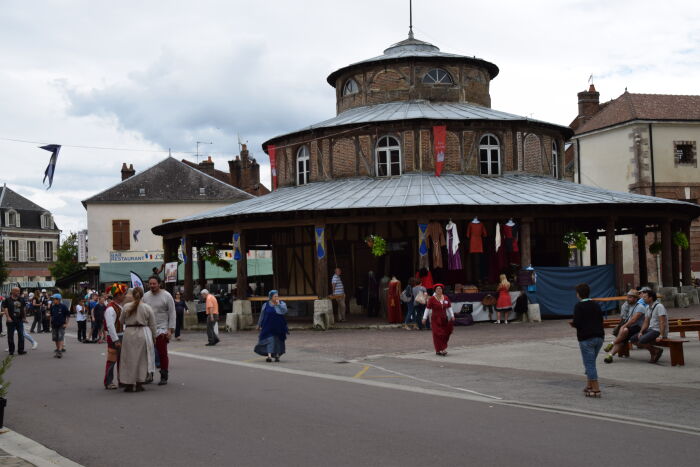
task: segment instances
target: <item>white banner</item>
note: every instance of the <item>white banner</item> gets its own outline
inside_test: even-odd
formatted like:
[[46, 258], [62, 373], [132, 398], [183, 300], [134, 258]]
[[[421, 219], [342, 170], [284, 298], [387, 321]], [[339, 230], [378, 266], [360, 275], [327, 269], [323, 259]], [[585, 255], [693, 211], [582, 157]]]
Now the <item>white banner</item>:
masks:
[[87, 240], [88, 230], [82, 230], [78, 232], [77, 240], [78, 242], [78, 262], [83, 263], [87, 262], [88, 253]]

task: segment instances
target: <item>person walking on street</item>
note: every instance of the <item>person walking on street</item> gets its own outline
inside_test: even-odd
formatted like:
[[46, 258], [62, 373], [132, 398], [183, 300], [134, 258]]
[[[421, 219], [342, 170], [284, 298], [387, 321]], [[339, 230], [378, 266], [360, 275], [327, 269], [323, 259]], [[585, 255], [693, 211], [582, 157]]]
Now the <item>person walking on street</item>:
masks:
[[336, 302], [338, 311], [338, 317], [337, 321], [341, 322], [345, 321], [346, 309], [345, 296], [344, 285], [341, 278], [342, 272], [341, 268], [336, 268], [331, 280], [332, 290], [332, 299]]
[[[424, 325], [422, 319], [429, 297], [426, 288], [421, 284], [419, 280], [414, 278], [414, 286], [412, 290], [413, 295], [414, 299], [414, 309], [415, 319], [419, 330], [423, 330]], [[429, 319], [426, 325], [427, 329], [430, 329], [430, 324]]]
[[34, 333], [35, 331], [41, 333], [42, 331], [42, 324], [41, 301], [41, 292], [37, 289], [34, 294], [31, 305], [33, 317], [33, 321], [30, 329], [30, 333]]
[[41, 308], [42, 322], [43, 332], [47, 333], [51, 333], [50, 322], [50, 309], [52, 305], [52, 301], [47, 292], [46, 289], [42, 289], [41, 302]]
[[585, 397], [601, 397], [596, 366], [596, 358], [602, 347], [604, 336], [603, 313], [599, 305], [590, 299], [590, 287], [585, 282], [576, 286], [576, 292], [579, 302], [575, 305], [573, 321], [569, 324], [577, 330], [577, 338], [587, 379], [587, 384], [584, 390]]
[[260, 355], [267, 357], [266, 362], [272, 362], [273, 357], [275, 362], [279, 362], [280, 356], [286, 352], [286, 338], [289, 332], [285, 316], [287, 309], [285, 302], [281, 301], [276, 290], [271, 290], [268, 295], [269, 300], [264, 305], [259, 322], [258, 328], [260, 331], [258, 344], [254, 347], [254, 352]]
[[444, 284], [434, 284], [434, 294], [428, 300], [422, 321], [425, 326], [430, 318], [434, 346], [436, 354], [443, 357], [447, 355], [447, 349], [449, 338], [453, 331], [454, 321], [454, 315], [449, 298], [443, 294], [444, 288]]
[[106, 312], [105, 297], [101, 295], [96, 298], [97, 302], [91, 311], [91, 319], [93, 323], [92, 330], [92, 342], [102, 343], [105, 337], [104, 324], [105, 310]]
[[119, 319], [124, 331], [122, 342], [119, 377], [120, 384], [125, 385], [125, 392], [140, 392], [144, 390], [143, 385], [147, 380], [149, 374], [153, 373], [155, 367], [151, 367], [153, 360], [152, 356], [154, 352], [154, 336], [156, 332], [155, 316], [150, 306], [142, 302], [144, 293], [142, 287], [137, 287], [132, 290], [133, 302], [126, 304], [123, 311], [120, 315]]
[[145, 293], [142, 301], [147, 304], [153, 309], [156, 319], [156, 349], [160, 365], [160, 380], [158, 385], [166, 385], [169, 377], [169, 369], [168, 344], [174, 332], [176, 323], [176, 315], [174, 301], [170, 293], [160, 288], [160, 279], [156, 276], [151, 276], [148, 281], [149, 291]]
[[24, 345], [24, 322], [26, 321], [25, 312], [26, 303], [23, 297], [21, 297], [19, 287], [12, 287], [10, 295], [2, 303], [2, 312], [6, 319], [8, 346], [9, 355], [14, 355], [15, 349], [14, 335], [17, 331], [18, 338], [17, 349], [19, 354], [25, 354]]
[[205, 306], [207, 321], [207, 333], [208, 341], [207, 346], [215, 346], [219, 341], [215, 328], [219, 318], [218, 303], [215, 296], [206, 289], [203, 289], [200, 293], [201, 297], [205, 300]]
[[184, 317], [185, 313], [189, 313], [186, 301], [183, 298], [180, 292], [175, 293], [174, 301], [176, 313], [176, 321], [175, 336], [176, 340], [180, 340], [181, 331], [184, 326]]
[[75, 307], [76, 316], [76, 320], [78, 328], [78, 341], [83, 343], [87, 343], [87, 311], [85, 308], [85, 300], [81, 299]]
[[50, 309], [52, 336], [52, 341], [56, 344], [55, 357], [58, 358], [62, 358], [62, 353], [65, 352], [64, 343], [65, 330], [68, 324], [70, 315], [70, 311], [62, 302], [62, 298], [61, 294], [57, 293], [52, 296], [53, 304]]
[[121, 346], [121, 339], [123, 332], [123, 328], [119, 319], [122, 309], [122, 304], [124, 301], [127, 288], [124, 284], [115, 283], [108, 289], [112, 298], [111, 302], [107, 305], [104, 315], [104, 323], [107, 346], [107, 352], [104, 379], [103, 381], [105, 389], [113, 390], [118, 388], [118, 385], [114, 383], [115, 370], [119, 372], [119, 361]]

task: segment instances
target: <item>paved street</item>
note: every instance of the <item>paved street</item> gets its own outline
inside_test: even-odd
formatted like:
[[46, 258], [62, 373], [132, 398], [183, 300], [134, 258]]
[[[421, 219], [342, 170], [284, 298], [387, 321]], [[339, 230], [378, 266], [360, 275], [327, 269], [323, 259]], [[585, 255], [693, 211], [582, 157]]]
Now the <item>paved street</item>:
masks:
[[[82, 345], [70, 336], [65, 359], [51, 359], [49, 335], [39, 335], [40, 348], [16, 360], [9, 376], [12, 382], [5, 420], [8, 427], [85, 466], [136, 465], [425, 465], [438, 462], [448, 465], [630, 465], [630, 450], [619, 447], [652, 439], [654, 447], [635, 458], [634, 465], [696, 465], [700, 427], [697, 408], [700, 401], [700, 345], [696, 335], [687, 337], [685, 367], [671, 367], [665, 356], [661, 365], [649, 365], [642, 351], [633, 351], [630, 359], [600, 366], [603, 399], [587, 399], [580, 394], [583, 380], [580, 358], [572, 332], [565, 321], [548, 321], [541, 324], [481, 325], [457, 329], [451, 342], [450, 357], [438, 359], [430, 349], [430, 334], [391, 328], [385, 330], [295, 331], [289, 339], [288, 353], [280, 364], [268, 364], [250, 352], [257, 336], [252, 332], [222, 335], [222, 343], [214, 348], [206, 347], [203, 333], [187, 333], [181, 342], [172, 343], [172, 382], [166, 387], [149, 386], [143, 395], [102, 390], [103, 345]], [[672, 316], [696, 316], [698, 308], [672, 311]]]

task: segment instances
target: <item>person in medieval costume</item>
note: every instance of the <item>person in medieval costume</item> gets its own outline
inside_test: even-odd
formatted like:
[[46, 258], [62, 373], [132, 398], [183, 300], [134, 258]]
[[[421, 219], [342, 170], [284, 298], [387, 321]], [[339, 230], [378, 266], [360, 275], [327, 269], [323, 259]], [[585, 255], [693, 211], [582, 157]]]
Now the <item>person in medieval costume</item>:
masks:
[[268, 295], [269, 300], [265, 304], [262, 311], [258, 326], [260, 331], [258, 344], [254, 348], [255, 353], [266, 357], [266, 361], [270, 363], [274, 357], [275, 362], [279, 362], [280, 356], [285, 353], [286, 349], [285, 341], [289, 332], [285, 316], [287, 312], [286, 304], [280, 300], [276, 290], [271, 290]]
[[430, 318], [434, 347], [437, 355], [446, 357], [449, 338], [453, 331], [454, 321], [454, 315], [449, 298], [443, 294], [444, 288], [444, 284], [434, 284], [434, 293], [428, 300], [423, 318], [424, 326]]
[[104, 381], [104, 387], [111, 390], [119, 388], [114, 382], [115, 371], [119, 372], [119, 361], [121, 346], [121, 339], [123, 331], [122, 325], [119, 319], [127, 288], [125, 284], [115, 283], [107, 289], [107, 292], [112, 298], [105, 311], [104, 322], [107, 346], [107, 354]]
[[133, 301], [125, 305], [119, 319], [124, 329], [121, 352], [119, 378], [120, 383], [125, 386], [125, 392], [140, 392], [144, 390], [142, 384], [146, 382], [149, 374], [154, 372], [154, 338], [156, 331], [155, 316], [151, 307], [141, 301], [144, 294], [142, 287], [135, 287], [132, 292]]

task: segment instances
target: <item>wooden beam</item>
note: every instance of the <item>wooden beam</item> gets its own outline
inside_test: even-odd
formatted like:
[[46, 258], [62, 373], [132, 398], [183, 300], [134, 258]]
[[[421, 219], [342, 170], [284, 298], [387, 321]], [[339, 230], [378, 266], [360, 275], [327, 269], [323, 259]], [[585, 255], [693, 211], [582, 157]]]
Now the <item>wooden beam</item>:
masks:
[[183, 253], [186, 260], [184, 266], [184, 292], [185, 300], [189, 301], [193, 300], [193, 258], [192, 239], [186, 236], [185, 240], [185, 244]]
[[598, 236], [597, 231], [593, 232], [589, 232], [588, 239], [589, 237], [590, 249], [589, 253], [590, 257], [590, 266], [594, 266], [598, 265], [598, 255], [597, 244]]
[[[606, 225], [606, 229], [605, 233], [606, 237], [606, 264], [615, 264], [614, 250], [615, 234], [615, 217], [608, 217]], [[620, 267], [623, 265], [619, 265]]]
[[531, 243], [531, 232], [532, 218], [523, 218], [521, 221], [520, 237], [521, 247], [520, 245], [521, 253], [521, 268], [525, 268], [532, 264]]

